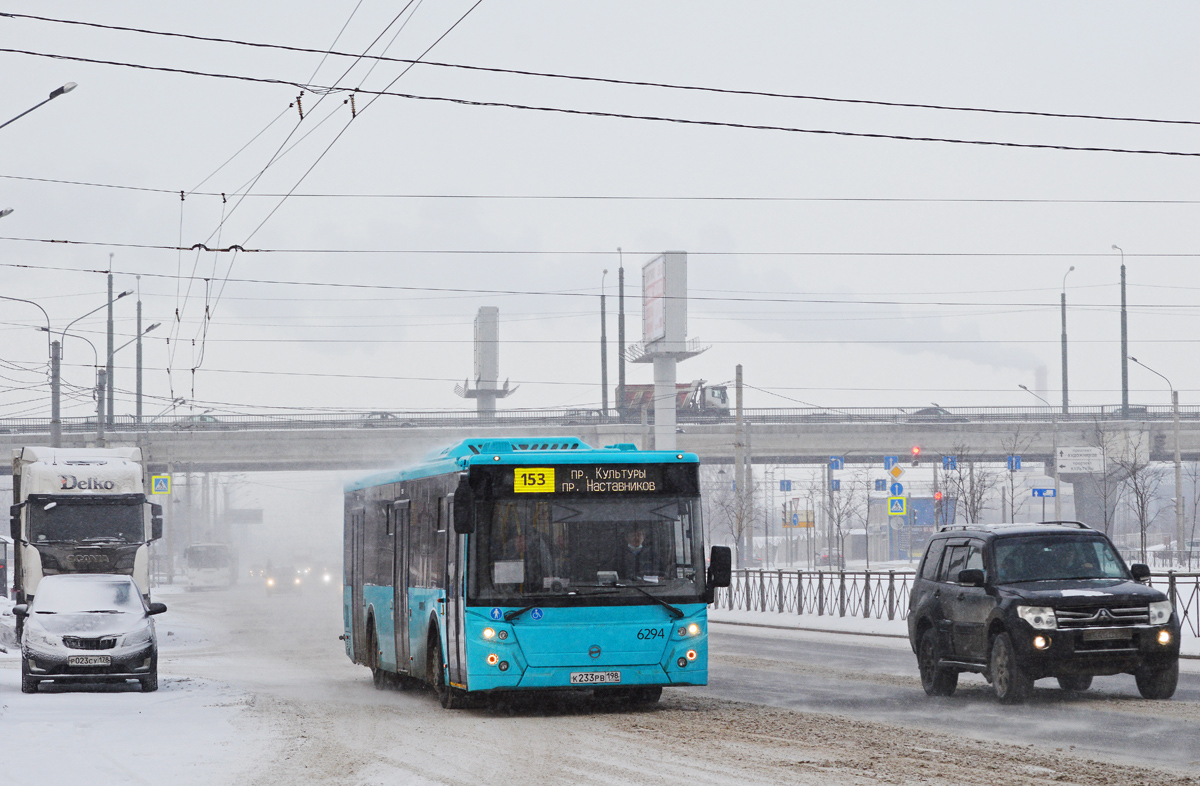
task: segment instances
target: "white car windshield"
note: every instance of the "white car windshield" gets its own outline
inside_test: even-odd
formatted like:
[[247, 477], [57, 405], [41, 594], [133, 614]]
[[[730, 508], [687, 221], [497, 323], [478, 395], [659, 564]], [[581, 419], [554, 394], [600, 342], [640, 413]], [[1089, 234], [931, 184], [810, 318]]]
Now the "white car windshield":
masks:
[[35, 613], [62, 614], [93, 612], [118, 613], [144, 613], [145, 609], [136, 584], [131, 580], [121, 577], [116, 577], [109, 579], [91, 578], [84, 580], [73, 577], [47, 577], [40, 582], [31, 608]]

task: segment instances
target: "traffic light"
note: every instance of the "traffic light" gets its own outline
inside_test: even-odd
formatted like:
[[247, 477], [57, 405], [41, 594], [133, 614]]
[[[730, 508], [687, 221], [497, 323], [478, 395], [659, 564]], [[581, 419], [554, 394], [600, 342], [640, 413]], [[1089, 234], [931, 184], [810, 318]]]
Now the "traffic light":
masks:
[[937, 490], [934, 494], [934, 500], [938, 502], [942, 501], [942, 492]]
[[935, 527], [940, 528], [944, 523], [942, 496], [942, 492], [940, 490], [934, 492], [934, 509]]
[[912, 466], [917, 467], [919, 463], [919, 456], [922, 449], [918, 446], [913, 446], [911, 450], [912, 460]]

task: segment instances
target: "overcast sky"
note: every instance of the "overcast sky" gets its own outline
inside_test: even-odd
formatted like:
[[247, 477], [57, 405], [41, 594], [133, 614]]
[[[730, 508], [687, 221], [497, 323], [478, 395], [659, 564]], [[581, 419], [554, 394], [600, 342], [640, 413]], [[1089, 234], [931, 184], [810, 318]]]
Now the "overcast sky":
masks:
[[[673, 90], [323, 56], [2, 17], [0, 48], [304, 84], [300, 119], [294, 86], [1, 53], [0, 123], [72, 80], [80, 86], [1, 130], [0, 203], [0, 295], [37, 301], [56, 330], [103, 303], [110, 253], [117, 291], [140, 287], [145, 324], [164, 323], [145, 340], [145, 413], [155, 415], [175, 395], [215, 413], [316, 408], [367, 410], [470, 407], [452, 389], [472, 372], [472, 320], [481, 304], [501, 308], [501, 375], [522, 386], [502, 407], [596, 406], [600, 399], [598, 294], [603, 280], [609, 293], [610, 385], [615, 386], [617, 248], [625, 250], [629, 340], [640, 338], [640, 269], [659, 250], [689, 251], [690, 334], [713, 348], [679, 366], [679, 379], [729, 380], [743, 363], [750, 406], [948, 406], [1037, 404], [1018, 383], [1059, 401], [1059, 294], [1066, 271], [1073, 404], [1120, 402], [1119, 245], [1128, 264], [1130, 353], [1173, 380], [1185, 404], [1197, 403], [1197, 293], [1200, 125], [1039, 117]], [[144, 3], [14, 2], [6, 12], [315, 49], [417, 58], [445, 63], [840, 99], [1200, 122], [1195, 4], [1037, 3], [601, 3], [444, 0], [440, 2]], [[0, 299], [0, 417], [49, 415], [44, 318], [31, 306]], [[1180, 156], [955, 144], [589, 116], [359, 93], [352, 110], [335, 86], [482, 102], [864, 134], [1190, 153]], [[91, 412], [92, 349], [68, 336], [63, 359], [72, 416]], [[1129, 372], [1134, 402], [1167, 404], [1166, 383], [1134, 365]], [[132, 413], [134, 349], [117, 355], [118, 414]], [[116, 303], [118, 344], [133, 336], [134, 297]], [[103, 350], [103, 310], [71, 328]], [[170, 250], [199, 243], [250, 250], [237, 254]], [[650, 383], [650, 367], [633, 365], [629, 382]]]

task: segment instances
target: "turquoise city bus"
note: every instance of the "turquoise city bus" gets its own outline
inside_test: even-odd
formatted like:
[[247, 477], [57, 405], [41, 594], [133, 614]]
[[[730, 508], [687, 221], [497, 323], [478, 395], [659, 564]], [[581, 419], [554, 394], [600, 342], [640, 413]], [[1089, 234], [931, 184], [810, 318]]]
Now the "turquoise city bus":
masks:
[[703, 685], [707, 682], [707, 606], [716, 587], [729, 585], [730, 549], [714, 546], [706, 570], [697, 456], [686, 452], [640, 451], [627, 443], [596, 450], [574, 438], [499, 439], [468, 439], [412, 467], [381, 473], [347, 485], [345, 495], [344, 636], [347, 656], [371, 669], [376, 688], [427, 683], [435, 688], [445, 708], [462, 707], [469, 697], [504, 691], [582, 689], [639, 703], [656, 702], [664, 686]]

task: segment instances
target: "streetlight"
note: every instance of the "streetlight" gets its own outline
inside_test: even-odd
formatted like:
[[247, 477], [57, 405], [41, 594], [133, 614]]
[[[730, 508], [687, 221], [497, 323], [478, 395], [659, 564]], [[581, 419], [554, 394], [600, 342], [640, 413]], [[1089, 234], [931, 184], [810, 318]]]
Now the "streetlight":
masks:
[[607, 422], [608, 410], [607, 367], [605, 293], [604, 281], [608, 271], [604, 269], [602, 273], [602, 280], [600, 300], [601, 333], [600, 335], [602, 390], [601, 422]]
[[[1053, 451], [1052, 456], [1054, 471], [1055, 494], [1054, 499], [1054, 513], [1056, 521], [1061, 521], [1060, 480], [1058, 466], [1058, 417], [1054, 407], [1042, 397], [1024, 385], [1019, 383], [1018, 387], [1044, 403], [1050, 408], [1053, 425]], [[1010, 503], [1016, 502], [1010, 499]]]
[[1121, 338], [1121, 367], [1122, 389], [1122, 419], [1128, 419], [1129, 413], [1128, 356], [1127, 310], [1126, 293], [1126, 269], [1123, 249], [1113, 243], [1112, 249], [1119, 251], [1121, 255], [1120, 278], [1120, 286], [1121, 308], [1120, 316]]
[[[61, 336], [65, 346], [65, 338], [69, 336], [83, 341], [89, 345], [93, 352], [96, 375], [94, 394], [97, 399], [97, 441], [103, 445], [103, 413], [99, 406], [103, 404], [104, 378], [104, 371], [100, 368], [98, 360], [98, 352], [94, 344], [87, 338], [79, 334], [69, 333], [64, 329]], [[57, 371], [53, 390], [52, 409], [55, 414], [52, 420], [52, 437], [56, 421], [60, 437], [61, 437], [61, 422], [57, 414], [59, 410], [59, 386]], [[47, 328], [40, 327], [36, 330], [50, 332]], [[57, 350], [60, 342], [55, 341], [54, 345]], [[54, 447], [62, 446], [54, 443]]]
[[74, 90], [78, 85], [73, 82], [68, 82], [50, 93], [48, 98], [2, 124], [0, 124], [1, 129], [59, 96]]
[[1065, 288], [1067, 276], [1076, 269], [1071, 265], [1062, 280], [1061, 303], [1061, 317], [1062, 331], [1061, 335], [1062, 397], [1062, 415], [1068, 415], [1068, 359], [1066, 317], [1066, 301]]
[[1136, 357], [1128, 356], [1129, 360], [1158, 376], [1167, 383], [1171, 393], [1173, 410], [1175, 449], [1174, 453], [1175, 475], [1175, 490], [1177, 537], [1177, 551], [1183, 549], [1185, 544], [1184, 514], [1182, 492], [1182, 485], [1179, 411], [1178, 392], [1168, 378], [1140, 361]]
[[1, 210], [0, 211], [0, 219], [9, 215], [13, 212], [13, 208], [6, 208]]

